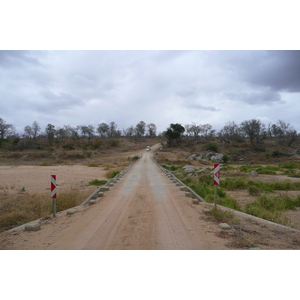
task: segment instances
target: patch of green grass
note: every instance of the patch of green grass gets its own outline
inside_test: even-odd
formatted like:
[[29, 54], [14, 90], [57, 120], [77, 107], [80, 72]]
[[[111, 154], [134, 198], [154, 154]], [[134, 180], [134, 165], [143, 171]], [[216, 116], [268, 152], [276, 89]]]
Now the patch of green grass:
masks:
[[241, 208], [237, 200], [231, 197], [224, 197], [226, 198], [219, 197], [217, 200], [217, 204], [230, 208], [234, 209], [235, 210], [241, 211]]
[[236, 168], [228, 165], [224, 166], [221, 168], [221, 171], [231, 171], [236, 170]]
[[287, 162], [279, 165], [281, 168], [290, 169], [300, 169], [300, 164], [295, 163], [291, 162]]
[[226, 178], [221, 181], [221, 184], [223, 188], [228, 190], [243, 189], [247, 189], [248, 187], [248, 179], [245, 177], [234, 177], [232, 178]]
[[258, 173], [258, 174], [275, 175], [276, 175], [276, 171], [280, 171], [281, 169], [280, 167], [272, 166], [264, 166], [266, 167], [260, 166], [254, 166], [247, 165], [239, 167], [239, 170], [244, 173], [248, 173], [252, 171], [254, 171]]
[[245, 212], [252, 215], [274, 222], [286, 225], [290, 223], [290, 219], [284, 216], [283, 216], [282, 212], [288, 210], [294, 210], [300, 206], [300, 196], [296, 197], [289, 197], [285, 195], [281, 196], [261, 196], [256, 200], [251, 203], [248, 203], [245, 208]]
[[53, 162], [49, 162], [45, 161], [45, 162], [39, 164], [39, 166], [52, 166], [53, 164]]
[[101, 180], [95, 179], [91, 181], [90, 180], [89, 185], [93, 185], [100, 186], [105, 184], [108, 182], [105, 180]]
[[259, 196], [261, 194], [261, 190], [258, 186], [252, 185], [251, 184], [248, 188], [248, 191], [249, 195], [255, 196]]
[[269, 183], [271, 187], [275, 190], [280, 190], [284, 191], [293, 190], [300, 190], [300, 182], [293, 182], [289, 180], [284, 180], [286, 181], [275, 181], [271, 183]]
[[293, 182], [289, 180], [282, 181], [264, 182], [262, 181], [249, 179], [245, 177], [235, 177], [231, 178], [226, 178], [221, 181], [222, 188], [229, 190], [246, 189], [248, 189], [249, 193], [250, 194], [254, 194], [258, 192], [258, 191], [263, 192], [273, 192], [276, 190], [284, 191], [293, 190], [300, 190], [300, 182]]

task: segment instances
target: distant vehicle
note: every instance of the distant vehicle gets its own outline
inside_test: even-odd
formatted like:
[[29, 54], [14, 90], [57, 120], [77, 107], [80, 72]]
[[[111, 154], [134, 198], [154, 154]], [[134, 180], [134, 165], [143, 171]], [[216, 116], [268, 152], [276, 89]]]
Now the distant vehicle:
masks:
[[148, 145], [146, 148], [146, 151], [150, 151], [151, 149], [150, 145], [149, 147]]

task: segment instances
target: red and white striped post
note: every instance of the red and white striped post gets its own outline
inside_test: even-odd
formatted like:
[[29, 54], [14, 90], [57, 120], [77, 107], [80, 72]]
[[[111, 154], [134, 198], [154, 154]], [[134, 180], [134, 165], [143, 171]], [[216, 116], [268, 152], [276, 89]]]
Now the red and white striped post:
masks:
[[217, 187], [220, 183], [220, 164], [214, 164], [214, 201], [215, 209], [217, 209]]
[[56, 217], [56, 185], [57, 187], [56, 180], [56, 175], [51, 175], [51, 193], [53, 208], [53, 217]]

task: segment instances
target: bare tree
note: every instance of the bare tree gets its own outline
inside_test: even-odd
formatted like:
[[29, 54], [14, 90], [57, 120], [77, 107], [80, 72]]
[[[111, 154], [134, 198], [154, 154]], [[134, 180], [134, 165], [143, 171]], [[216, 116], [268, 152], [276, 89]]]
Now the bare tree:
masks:
[[32, 138], [33, 136], [33, 131], [31, 126], [27, 125], [26, 127], [25, 125], [24, 132], [24, 136], [27, 138]]
[[196, 124], [192, 122], [192, 123], [189, 127], [188, 129], [191, 134], [193, 134], [195, 142], [198, 143], [199, 141], [200, 136], [199, 136], [202, 131], [202, 129], [201, 125], [196, 125]]
[[15, 134], [15, 128], [14, 126], [10, 124], [6, 124], [6, 123], [1, 117], [0, 120], [0, 138], [4, 139], [5, 138], [9, 137], [11, 135]]
[[117, 127], [118, 127], [116, 123], [115, 122], [111, 122], [109, 128], [109, 136], [112, 137], [116, 137], [117, 135]]
[[281, 120], [280, 120], [277, 122], [280, 133], [280, 140], [282, 143], [286, 143], [288, 146], [292, 146], [293, 143], [298, 140], [298, 134], [296, 130], [288, 123], [285, 122]]
[[144, 136], [145, 132], [146, 124], [144, 121], [141, 121], [136, 125], [135, 129], [137, 137], [138, 136]]
[[135, 129], [131, 124], [131, 126], [127, 128], [127, 129], [123, 131], [125, 136], [129, 137], [133, 137], [135, 133]]
[[250, 142], [252, 143], [255, 141], [254, 140], [258, 143], [262, 141], [266, 137], [267, 133], [266, 135], [265, 125], [259, 120], [253, 119], [252, 120], [248, 120], [241, 123], [240, 126], [241, 130], [245, 133], [244, 134], [250, 138]]
[[212, 138], [215, 134], [215, 130], [212, 129], [212, 125], [208, 124], [203, 124], [205, 125], [198, 125], [200, 126], [200, 130], [204, 137], [206, 141], [207, 141]]
[[38, 121], [34, 121], [31, 127], [32, 129], [32, 135], [34, 139], [36, 138], [41, 129], [41, 128], [37, 122]]
[[219, 131], [218, 136], [219, 139], [224, 141], [225, 143], [229, 143], [235, 141], [237, 141], [241, 139], [240, 129], [238, 125], [233, 121], [234, 122], [228, 121], [223, 128]]
[[107, 137], [109, 133], [109, 129], [110, 129], [109, 125], [105, 123], [102, 123], [98, 125], [97, 130], [97, 131], [101, 138], [102, 137]]
[[151, 124], [147, 124], [147, 132], [149, 137], [151, 137], [151, 138], [156, 136], [157, 127], [156, 126], [154, 123], [149, 123]]

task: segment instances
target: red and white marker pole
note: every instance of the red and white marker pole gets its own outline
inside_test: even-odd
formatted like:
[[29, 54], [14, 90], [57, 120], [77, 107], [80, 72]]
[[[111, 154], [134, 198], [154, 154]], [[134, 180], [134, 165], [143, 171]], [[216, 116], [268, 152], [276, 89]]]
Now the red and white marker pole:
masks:
[[220, 183], [220, 164], [214, 164], [214, 201], [215, 209], [217, 209], [217, 187]]
[[53, 208], [53, 217], [56, 217], [56, 185], [57, 187], [56, 180], [56, 175], [51, 175], [51, 193]]

